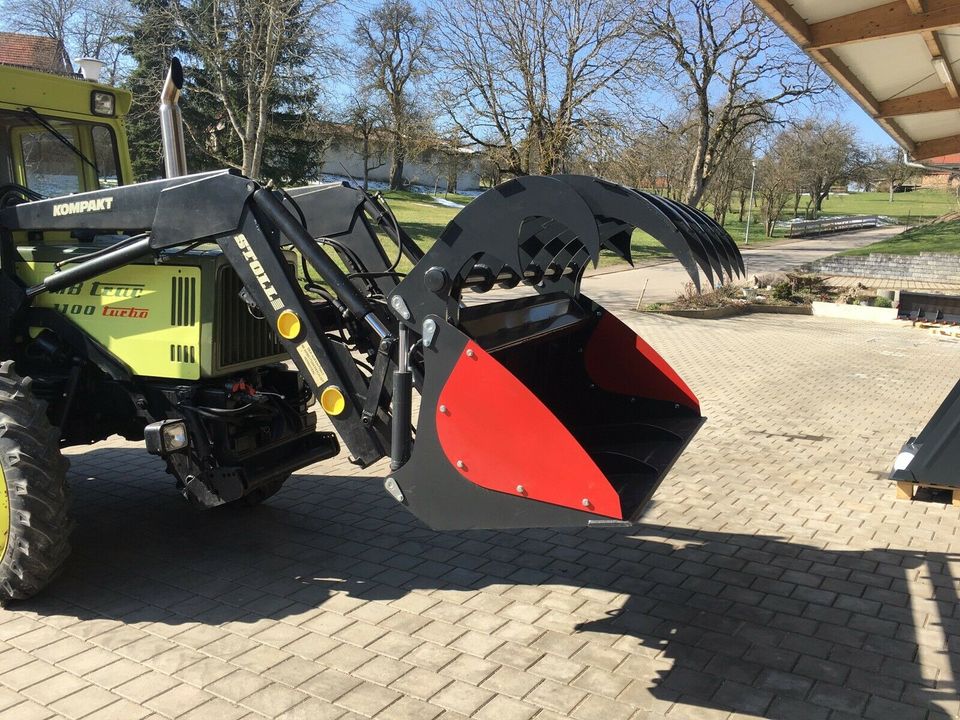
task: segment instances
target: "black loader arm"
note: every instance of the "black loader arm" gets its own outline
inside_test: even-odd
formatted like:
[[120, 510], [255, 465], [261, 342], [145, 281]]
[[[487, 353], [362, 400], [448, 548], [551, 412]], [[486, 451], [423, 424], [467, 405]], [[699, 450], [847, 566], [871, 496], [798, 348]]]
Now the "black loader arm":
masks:
[[27, 300], [41, 293], [59, 290], [150, 255], [162, 261], [162, 251], [206, 241], [217, 243], [237, 273], [254, 304], [276, 334], [314, 394], [324, 404], [336, 410], [328, 415], [358, 464], [366, 466], [382, 457], [389, 419], [382, 409], [364, 424], [359, 417], [369, 389], [345, 345], [331, 342], [284, 256], [282, 246], [293, 244], [337, 296], [342, 313], [374, 342], [390, 342], [393, 338], [372, 312], [368, 302], [271, 191], [232, 171], [221, 171], [110, 189], [17, 205], [0, 213], [0, 227], [6, 230], [89, 230], [135, 233], [128, 242], [68, 266], [25, 290]]

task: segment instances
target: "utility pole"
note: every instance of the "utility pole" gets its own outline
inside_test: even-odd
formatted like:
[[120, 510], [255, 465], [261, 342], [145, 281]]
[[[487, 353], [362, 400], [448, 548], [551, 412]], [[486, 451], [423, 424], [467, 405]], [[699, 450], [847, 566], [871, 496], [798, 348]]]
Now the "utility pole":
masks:
[[752, 160], [751, 164], [752, 166], [752, 175], [750, 192], [749, 196], [748, 213], [745, 234], [745, 244], [749, 244], [749, 234], [752, 214], [752, 210], [754, 199], [754, 191], [756, 171], [756, 160]]

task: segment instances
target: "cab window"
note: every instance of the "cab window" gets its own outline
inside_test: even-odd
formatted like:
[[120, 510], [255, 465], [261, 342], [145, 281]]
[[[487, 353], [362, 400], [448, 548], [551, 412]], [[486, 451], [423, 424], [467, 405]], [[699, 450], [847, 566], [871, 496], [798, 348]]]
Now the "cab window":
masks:
[[[66, 143], [28, 113], [15, 111], [0, 111], [0, 153], [5, 156], [0, 163], [0, 183], [12, 183], [25, 185], [32, 190], [49, 197], [119, 186], [123, 181], [119, 166], [119, 157], [115, 134], [108, 125], [43, 116], [44, 120], [62, 136]], [[84, 161], [73, 148], [80, 152], [89, 162]]]
[[117, 151], [113, 133], [107, 126], [95, 125], [91, 129], [95, 160], [98, 171], [98, 184], [100, 188], [117, 187], [120, 183], [117, 161]]
[[[56, 196], [79, 192], [84, 189], [82, 161], [75, 153], [47, 130], [43, 128], [22, 130], [18, 135], [27, 187], [47, 196]], [[59, 123], [58, 131], [77, 147], [78, 143], [76, 128]]]

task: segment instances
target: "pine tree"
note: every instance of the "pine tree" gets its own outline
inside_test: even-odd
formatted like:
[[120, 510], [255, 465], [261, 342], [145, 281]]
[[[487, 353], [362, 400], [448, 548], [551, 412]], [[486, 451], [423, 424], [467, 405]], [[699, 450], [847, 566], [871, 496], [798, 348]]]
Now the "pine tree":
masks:
[[[160, 177], [163, 172], [157, 103], [170, 54], [177, 53], [184, 64], [185, 84], [181, 105], [185, 126], [188, 166], [191, 172], [224, 167], [244, 168], [244, 149], [231, 120], [245, 123], [247, 111], [245, 66], [247, 41], [243, 19], [245, 13], [258, 13], [266, 0], [234, 0], [235, 12], [218, 14], [219, 32], [214, 34], [214, 5], [207, 0], [192, 0], [173, 6], [170, 0], [134, 0], [140, 17], [129, 37], [128, 48], [137, 65], [127, 82], [135, 97], [128, 125], [137, 179]], [[286, 23], [270, 87], [266, 95], [267, 117], [264, 147], [259, 161], [253, 165], [253, 173], [286, 185], [317, 177], [327, 143], [317, 116], [319, 86], [306, 59], [314, 56], [316, 35], [309, 26], [316, 13], [302, 11], [299, 1], [290, 15], [296, 19]], [[204, 66], [216, 59], [217, 68]]]
[[130, 27], [128, 34], [122, 39], [128, 55], [133, 59], [135, 66], [123, 85], [133, 93], [132, 105], [125, 122], [133, 167], [136, 182], [162, 177], [164, 172], [158, 107], [160, 90], [169, 65], [170, 57], [183, 49], [181, 36], [177, 33], [168, 11], [168, 0], [130, 0], [138, 19]]

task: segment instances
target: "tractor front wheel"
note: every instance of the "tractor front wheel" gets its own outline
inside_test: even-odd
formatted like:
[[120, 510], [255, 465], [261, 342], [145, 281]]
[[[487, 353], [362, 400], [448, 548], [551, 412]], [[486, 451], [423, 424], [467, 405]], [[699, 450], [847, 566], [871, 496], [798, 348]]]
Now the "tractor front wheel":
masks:
[[0, 602], [31, 597], [45, 587], [58, 573], [70, 553], [69, 536], [71, 526], [68, 516], [69, 495], [66, 479], [67, 462], [60, 452], [58, 430], [51, 425], [46, 414], [46, 403], [32, 395], [30, 378], [21, 378], [15, 373], [13, 361], [0, 362]]
[[260, 504], [277, 493], [290, 475], [283, 475], [274, 478], [261, 485], [242, 497], [227, 504], [228, 506], [239, 507], [253, 507]]

